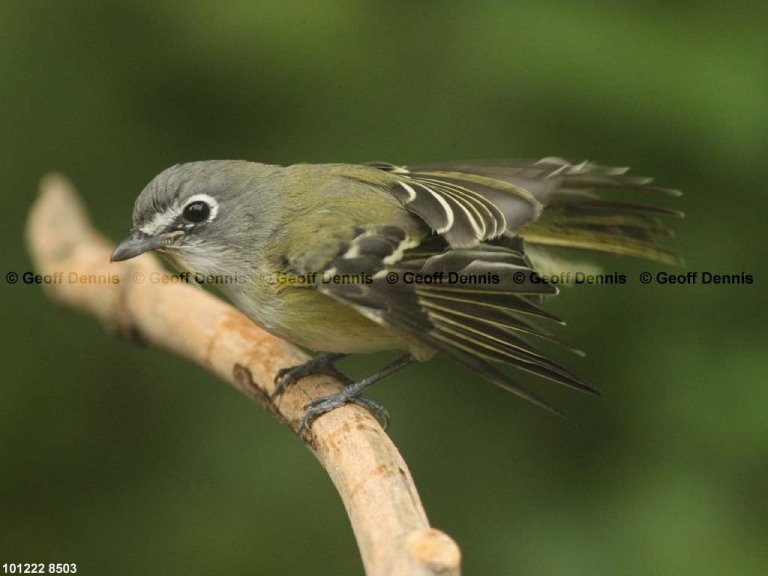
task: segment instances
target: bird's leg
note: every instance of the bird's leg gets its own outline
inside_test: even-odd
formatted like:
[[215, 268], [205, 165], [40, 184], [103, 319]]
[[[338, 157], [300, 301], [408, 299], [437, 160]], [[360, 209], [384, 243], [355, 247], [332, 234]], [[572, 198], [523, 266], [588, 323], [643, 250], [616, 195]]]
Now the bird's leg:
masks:
[[305, 407], [306, 411], [298, 431], [300, 435], [304, 429], [309, 429], [313, 421], [320, 416], [332, 410], [349, 402], [353, 402], [365, 408], [377, 418], [385, 429], [389, 426], [389, 416], [386, 410], [379, 404], [365, 398], [361, 397], [362, 392], [370, 386], [399, 370], [417, 361], [411, 354], [407, 354], [387, 366], [375, 374], [357, 382], [351, 383], [338, 393], [313, 399]]
[[274, 378], [275, 388], [269, 398], [273, 400], [278, 396], [285, 392], [288, 387], [306, 376], [314, 374], [325, 374], [338, 379], [343, 382], [345, 386], [351, 384], [352, 380], [340, 372], [334, 365], [334, 363], [344, 357], [345, 354], [325, 352], [317, 355], [303, 364], [280, 369]]

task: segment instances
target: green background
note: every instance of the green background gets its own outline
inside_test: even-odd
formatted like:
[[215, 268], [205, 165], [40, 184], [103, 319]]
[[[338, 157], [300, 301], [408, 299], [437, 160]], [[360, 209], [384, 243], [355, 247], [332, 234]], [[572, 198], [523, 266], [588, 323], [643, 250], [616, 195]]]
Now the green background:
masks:
[[[604, 391], [598, 400], [520, 376], [570, 415], [563, 422], [438, 359], [392, 378], [370, 393], [392, 413], [391, 435], [410, 465], [432, 523], [459, 541], [467, 574], [764, 574], [768, 544], [768, 402], [764, 283], [768, 74], [767, 3], [701, 1], [694, 6], [659, 2], [207, 2], [188, 0], [97, 2], [0, 2], [0, 169], [2, 173], [2, 383], [0, 387], [0, 562], [77, 562], [80, 574], [359, 574], [363, 570], [345, 512], [326, 474], [296, 438], [262, 410], [196, 366], [161, 351], [139, 348], [105, 335], [96, 321], [52, 304], [37, 286], [5, 283], [5, 273], [32, 268], [23, 243], [23, 227], [41, 175], [54, 168], [70, 176], [85, 198], [96, 226], [116, 241], [129, 227], [133, 198], [155, 174], [173, 163], [198, 159], [244, 158], [273, 163], [384, 160], [402, 164], [468, 158], [563, 156], [626, 166], [687, 193], [669, 204], [687, 211], [686, 220], [672, 222], [687, 270], [753, 274], [756, 283], [744, 286], [641, 286], [637, 274], [665, 268], [629, 259], [601, 261], [607, 269], [628, 274], [629, 285], [566, 289], [549, 307], [569, 321], [562, 334], [589, 353], [586, 359], [558, 356]], [[349, 360], [347, 369], [359, 376], [387, 358]]]

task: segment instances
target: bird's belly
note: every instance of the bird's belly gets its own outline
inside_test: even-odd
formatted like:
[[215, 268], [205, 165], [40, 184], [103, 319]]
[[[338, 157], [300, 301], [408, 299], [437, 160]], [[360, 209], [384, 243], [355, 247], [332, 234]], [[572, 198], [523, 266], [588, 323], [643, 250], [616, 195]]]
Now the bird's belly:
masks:
[[406, 343], [384, 327], [380, 326], [358, 314], [362, 320], [334, 316], [335, 324], [332, 328], [317, 326], [307, 326], [298, 331], [292, 330], [289, 334], [279, 335], [289, 341], [315, 351], [332, 352], [351, 354], [361, 354], [386, 350], [403, 349], [407, 348]]
[[330, 298], [312, 288], [292, 288], [284, 291], [280, 298], [252, 299], [239, 299], [237, 294], [230, 295], [238, 308], [261, 327], [276, 336], [294, 344], [319, 352], [333, 352], [349, 354], [367, 353], [387, 350], [408, 349], [409, 345], [387, 328], [362, 315], [353, 308]]

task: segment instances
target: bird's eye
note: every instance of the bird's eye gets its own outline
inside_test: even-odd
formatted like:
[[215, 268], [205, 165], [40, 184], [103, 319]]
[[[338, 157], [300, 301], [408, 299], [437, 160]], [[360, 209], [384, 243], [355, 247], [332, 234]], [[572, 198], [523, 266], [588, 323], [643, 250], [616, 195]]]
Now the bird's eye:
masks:
[[210, 206], [205, 201], [195, 201], [188, 204], [183, 211], [183, 216], [186, 221], [193, 223], [200, 223], [205, 221], [209, 218], [211, 210]]

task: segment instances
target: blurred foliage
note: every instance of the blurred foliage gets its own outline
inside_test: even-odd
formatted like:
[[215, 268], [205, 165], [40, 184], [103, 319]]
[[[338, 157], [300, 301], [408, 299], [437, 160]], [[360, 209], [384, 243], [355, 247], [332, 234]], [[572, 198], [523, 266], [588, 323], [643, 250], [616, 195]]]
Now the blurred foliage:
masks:
[[[405, 163], [466, 158], [562, 156], [625, 165], [687, 193], [670, 202], [688, 214], [674, 225], [687, 270], [754, 274], [756, 284], [744, 286], [641, 286], [636, 276], [659, 267], [624, 259], [602, 263], [631, 277], [628, 285], [567, 289], [550, 307], [568, 320], [567, 338], [590, 353], [586, 359], [562, 358], [604, 390], [602, 399], [586, 398], [522, 376], [571, 416], [562, 422], [439, 360], [415, 367], [372, 392], [393, 414], [392, 436], [408, 460], [433, 523], [462, 544], [466, 574], [763, 574], [768, 546], [768, 395], [766, 369], [764, 232], [768, 75], [768, 4], [748, 3], [582, 2], [206, 2], [202, 0], [22, 2], [0, 2], [0, 108], [3, 205], [10, 218], [2, 225], [3, 273], [31, 269], [23, 241], [24, 223], [41, 175], [54, 168], [69, 174], [86, 199], [96, 225], [117, 240], [129, 226], [133, 199], [154, 174], [173, 163], [195, 159], [245, 158], [274, 163], [382, 160]], [[0, 562], [77, 562], [81, 574], [360, 574], [361, 564], [344, 511], [326, 475], [299, 442], [265, 413], [203, 371], [173, 356], [105, 336], [95, 321], [54, 306], [37, 286], [0, 284], [3, 335], [0, 403]], [[358, 375], [387, 359], [373, 356], [345, 364]]]

